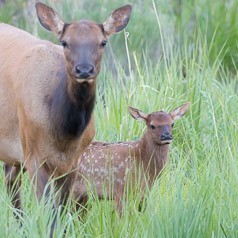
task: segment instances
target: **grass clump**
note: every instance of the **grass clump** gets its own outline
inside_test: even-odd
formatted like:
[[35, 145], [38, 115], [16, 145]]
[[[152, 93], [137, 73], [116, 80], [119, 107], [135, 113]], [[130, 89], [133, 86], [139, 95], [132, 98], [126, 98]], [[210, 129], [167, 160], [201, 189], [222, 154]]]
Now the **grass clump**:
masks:
[[[171, 146], [170, 161], [161, 177], [157, 180], [151, 191], [146, 194], [147, 202], [142, 214], [135, 208], [140, 195], [129, 195], [121, 220], [116, 214], [111, 201], [100, 201], [91, 195], [87, 213], [80, 217], [80, 213], [73, 210], [71, 204], [68, 204], [61, 216], [57, 217], [57, 226], [54, 237], [222, 237], [238, 237], [237, 219], [238, 175], [238, 138], [237, 134], [238, 122], [238, 107], [236, 61], [237, 44], [235, 14], [237, 7], [236, 1], [225, 2], [220, 0], [214, 5], [209, 1], [182, 1], [177, 13], [173, 7], [175, 3], [165, 6], [163, 0], [154, 3], [136, 1], [131, 21], [126, 29], [129, 34], [121, 34], [111, 39], [98, 81], [97, 102], [95, 109], [96, 140], [113, 142], [136, 139], [142, 136], [145, 126], [131, 119], [126, 107], [130, 105], [146, 112], [161, 110], [169, 111], [187, 101], [191, 102], [190, 110], [182, 120], [175, 123], [174, 140]], [[38, 203], [31, 192], [28, 177], [24, 176], [22, 193], [24, 212], [23, 224], [21, 228], [14, 219], [12, 207], [4, 185], [3, 173], [1, 173], [0, 187], [1, 191], [0, 198], [0, 236], [5, 237], [40, 237], [49, 235], [48, 223], [52, 222], [51, 204]], [[87, 18], [103, 21], [112, 10], [126, 2], [108, 4], [106, 0], [86, 4], [82, 2], [82, 9], [73, 8], [79, 3], [72, 1], [64, 1], [65, 7], [55, 4], [62, 16], [79, 19], [78, 11]], [[168, 40], [165, 29], [167, 16], [172, 16], [169, 21], [181, 38], [172, 41]], [[43, 37], [36, 26], [32, 31]], [[161, 52], [161, 38], [164, 43], [164, 52]], [[159, 32], [158, 23], [163, 27]], [[184, 34], [185, 29], [189, 29], [188, 34]], [[158, 21], [154, 7], [157, 9]], [[227, 9], [224, 14], [221, 8]]]

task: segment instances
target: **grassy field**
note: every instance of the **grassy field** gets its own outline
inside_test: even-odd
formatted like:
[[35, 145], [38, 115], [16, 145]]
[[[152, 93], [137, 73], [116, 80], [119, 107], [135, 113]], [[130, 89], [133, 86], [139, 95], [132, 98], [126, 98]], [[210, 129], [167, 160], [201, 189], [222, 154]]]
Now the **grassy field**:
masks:
[[[96, 124], [96, 140], [111, 141], [133, 140], [141, 137], [145, 128], [143, 124], [135, 121], [129, 115], [127, 108], [130, 105], [146, 112], [158, 110], [171, 110], [187, 101], [191, 101], [191, 108], [184, 118], [174, 124], [174, 140], [171, 146], [170, 161], [161, 177], [157, 180], [151, 191], [147, 192], [147, 204], [143, 213], [136, 211], [140, 195], [130, 195], [124, 209], [123, 217], [119, 219], [113, 208], [112, 202], [90, 198], [88, 211], [80, 219], [80, 213], [74, 211], [70, 203], [57, 218], [55, 237], [162, 237], [200, 238], [205, 237], [238, 237], [238, 118], [238, 76], [237, 72], [238, 58], [238, 23], [237, 19], [238, 1], [207, 1], [203, 0], [191, 1], [149, 1], [135, 0], [131, 2], [134, 8], [131, 20], [125, 32], [112, 37], [107, 48], [98, 82], [97, 104], [95, 108]], [[38, 203], [30, 188], [28, 176], [24, 175], [22, 194], [24, 211], [21, 228], [15, 220], [10, 200], [6, 193], [2, 171], [0, 171], [0, 237], [47, 237], [49, 233], [48, 223], [52, 222], [51, 204]], [[69, 21], [71, 19], [88, 18], [103, 22], [112, 10], [128, 2], [124, 0], [120, 1], [80, 1], [68, 0], [59, 5], [54, 1], [48, 1], [63, 16]], [[25, 29], [42, 38], [56, 41], [40, 27], [34, 15], [22, 10], [28, 6], [21, 0], [17, 0], [15, 5], [10, 1], [0, 9], [0, 21], [11, 23]]]

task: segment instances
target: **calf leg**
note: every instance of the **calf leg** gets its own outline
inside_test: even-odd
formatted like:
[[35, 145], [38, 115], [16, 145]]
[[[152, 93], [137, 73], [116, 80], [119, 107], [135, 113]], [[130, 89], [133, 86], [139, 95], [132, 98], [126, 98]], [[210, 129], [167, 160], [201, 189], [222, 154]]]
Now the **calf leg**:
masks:
[[115, 206], [117, 210], [118, 214], [120, 218], [122, 217], [123, 207], [123, 197], [124, 185], [118, 184], [117, 185], [116, 189], [114, 188], [115, 190], [113, 191], [114, 195], [114, 200]]

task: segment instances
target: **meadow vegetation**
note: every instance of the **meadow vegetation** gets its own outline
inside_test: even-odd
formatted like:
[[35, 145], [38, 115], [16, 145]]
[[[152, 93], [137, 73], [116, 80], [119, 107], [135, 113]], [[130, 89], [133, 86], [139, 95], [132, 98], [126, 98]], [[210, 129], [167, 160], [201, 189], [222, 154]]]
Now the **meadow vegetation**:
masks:
[[[137, 210], [140, 198], [139, 194], [131, 193], [127, 196], [121, 220], [114, 211], [112, 201], [100, 201], [91, 193], [87, 212], [83, 214], [73, 209], [74, 203], [69, 203], [65, 208], [61, 207], [63, 213], [57, 219], [56, 237], [64, 237], [64, 230], [67, 237], [196, 237], [238, 237], [238, 212], [237, 207], [238, 185], [238, 76], [237, 72], [238, 60], [238, 2], [234, 0], [225, 1], [199, 0], [184, 1], [164, 0], [151, 1], [135, 0], [129, 2], [133, 5], [133, 13], [129, 24], [124, 32], [112, 37], [107, 47], [100, 75], [98, 79], [97, 103], [95, 107], [96, 140], [112, 142], [130, 140], [140, 138], [145, 128], [143, 123], [136, 122], [129, 116], [127, 106], [137, 107], [146, 112], [161, 110], [169, 111], [187, 101], [191, 102], [190, 110], [183, 119], [175, 123], [174, 132], [174, 140], [171, 146], [170, 161], [162, 175], [156, 182], [151, 191], [147, 192], [143, 213]], [[50, 200], [46, 205], [38, 202], [31, 190], [28, 175], [24, 175], [22, 194], [24, 211], [21, 228], [15, 220], [12, 207], [4, 185], [3, 171], [0, 171], [0, 237], [47, 237], [50, 231], [47, 225], [52, 219]], [[107, 15], [114, 9], [128, 3], [126, 0], [117, 1], [99, 0], [86, 1], [67, 0], [63, 1], [48, 1], [60, 14], [65, 20], [88, 18], [100, 22], [105, 20]], [[10, 23], [26, 30], [41, 38], [57, 42], [51, 35], [41, 28], [30, 4], [22, 0], [9, 0], [0, 9], [0, 21]]]

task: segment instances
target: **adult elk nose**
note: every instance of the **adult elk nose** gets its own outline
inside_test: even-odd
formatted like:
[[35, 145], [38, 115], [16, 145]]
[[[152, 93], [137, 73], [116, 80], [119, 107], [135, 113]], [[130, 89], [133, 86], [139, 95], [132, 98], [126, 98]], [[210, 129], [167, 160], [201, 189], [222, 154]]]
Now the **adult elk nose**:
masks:
[[168, 132], [164, 132], [161, 136], [160, 140], [161, 138], [161, 141], [169, 140], [172, 140], [173, 138], [172, 134]]
[[94, 67], [90, 64], [89, 63], [86, 63], [82, 64], [78, 64], [75, 69], [76, 73], [77, 73], [79, 78], [86, 79], [90, 77], [92, 74], [93, 76], [94, 71]]

